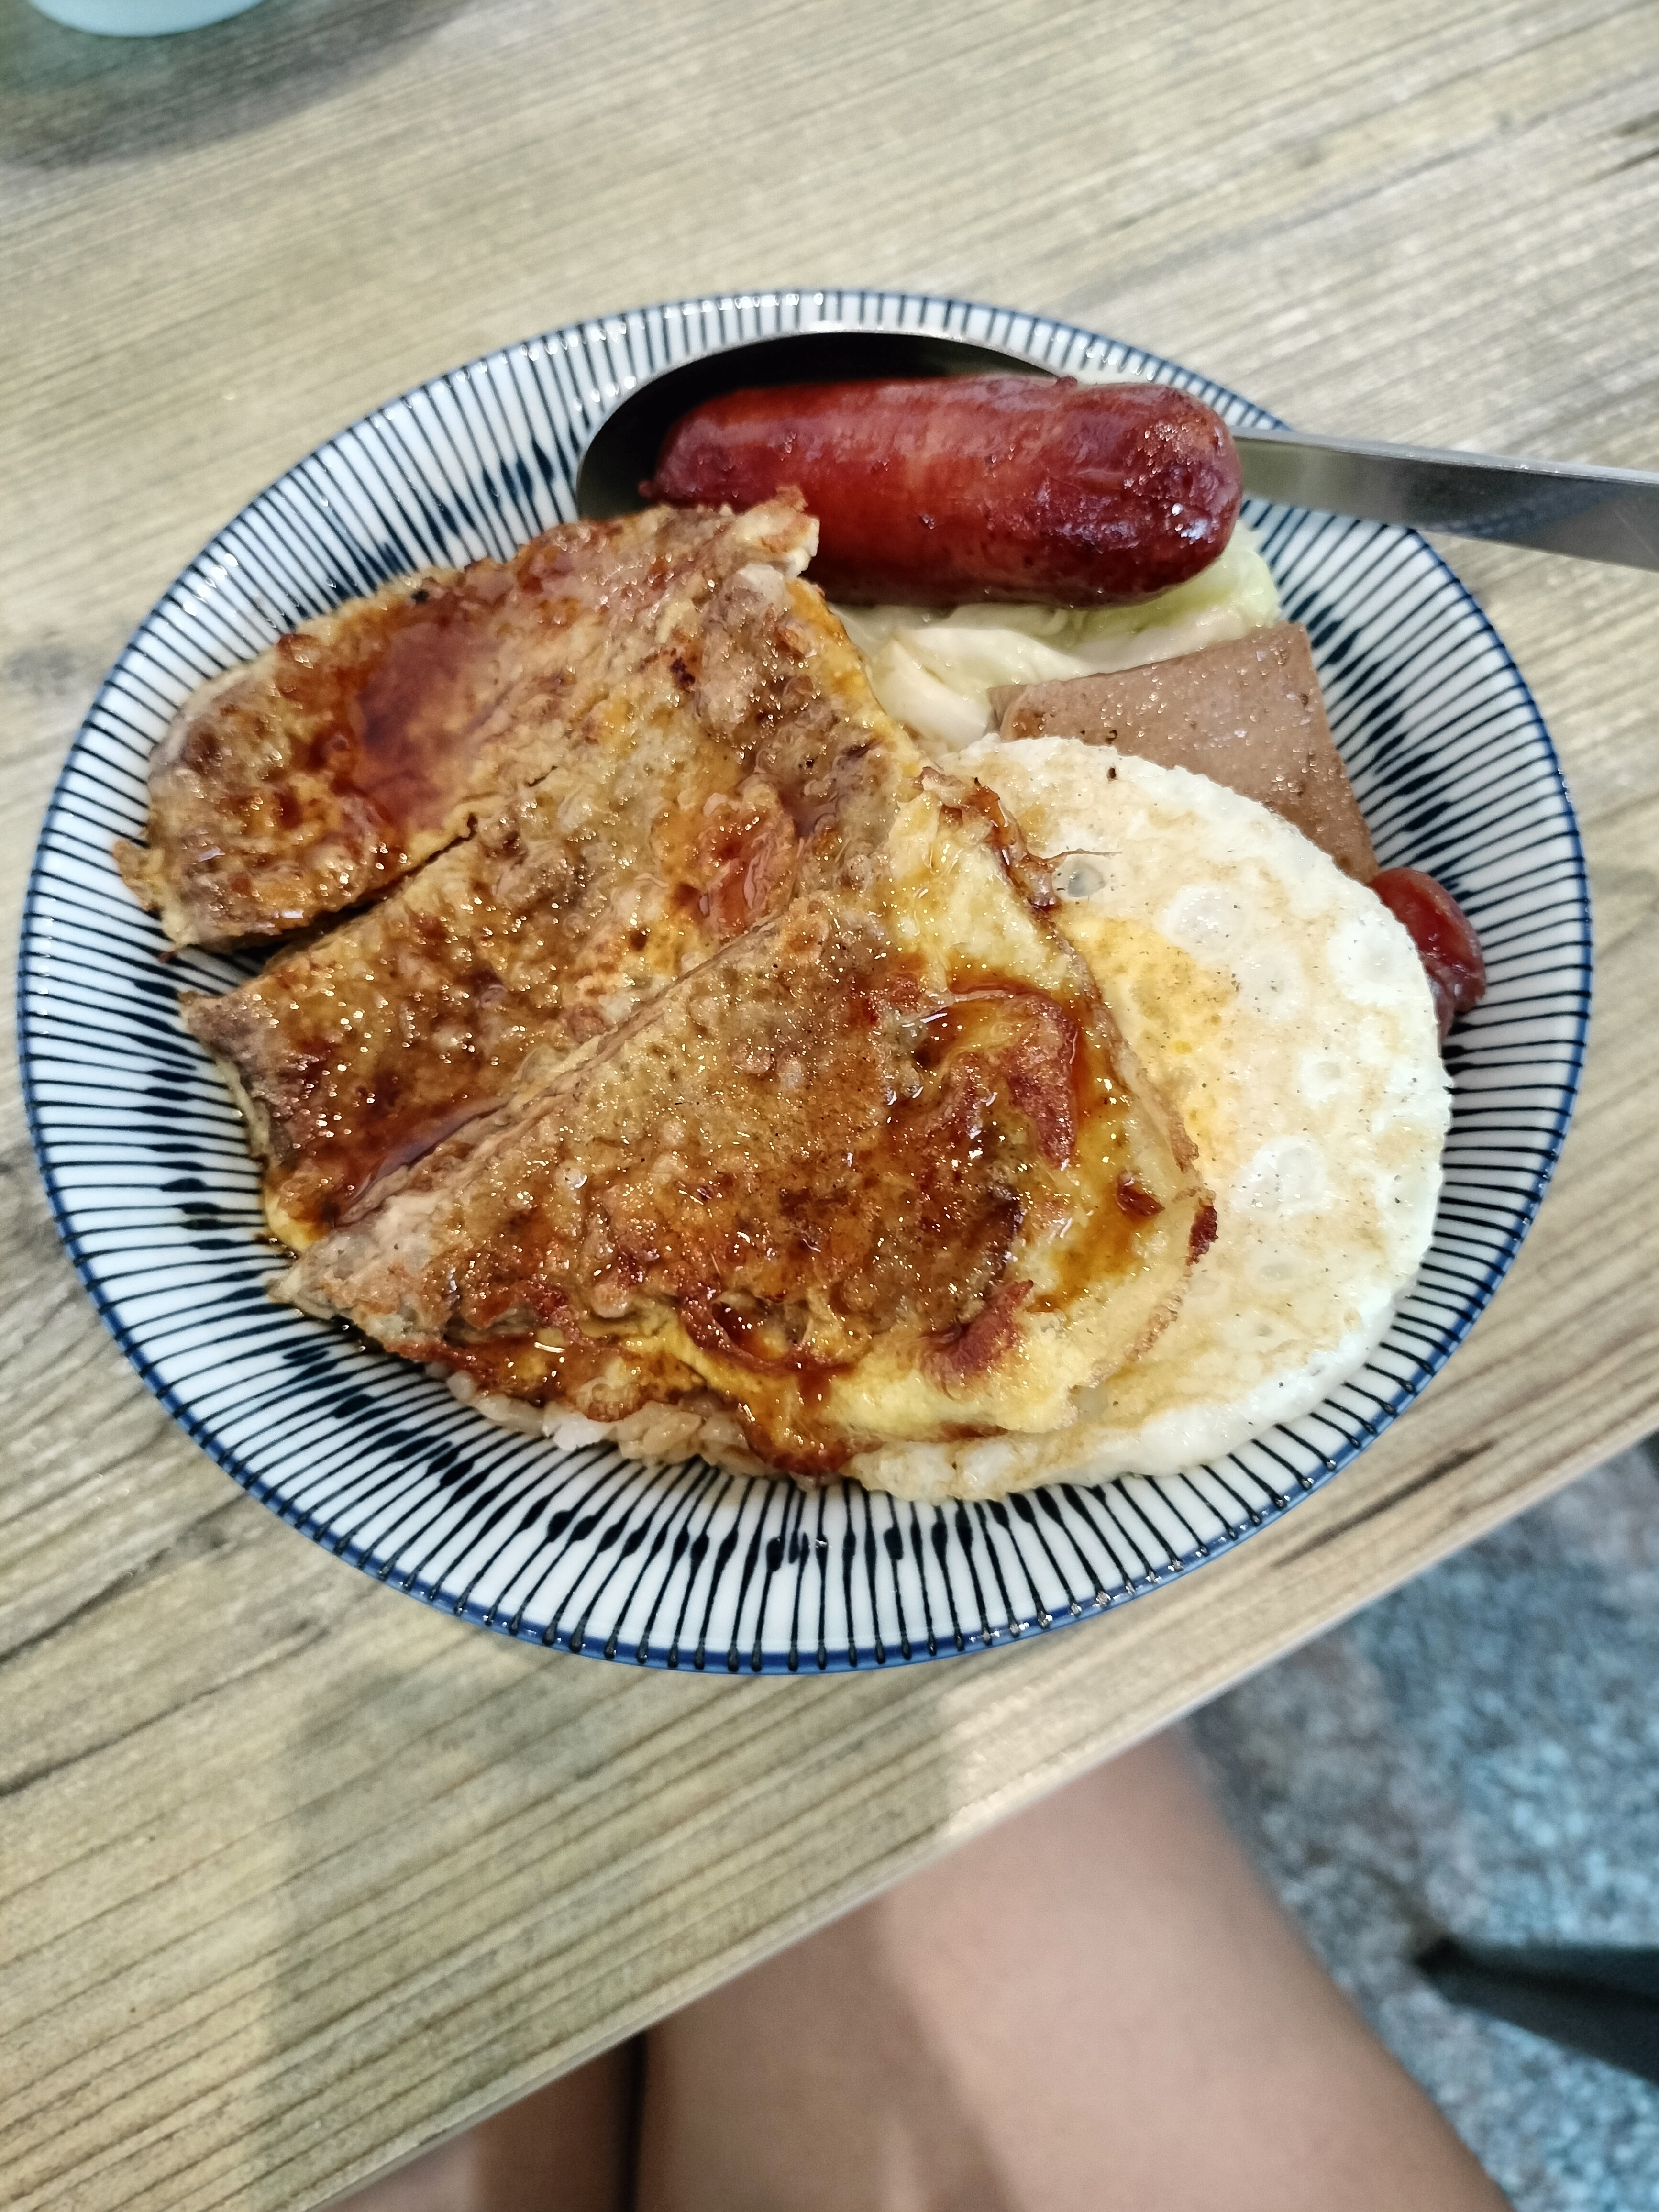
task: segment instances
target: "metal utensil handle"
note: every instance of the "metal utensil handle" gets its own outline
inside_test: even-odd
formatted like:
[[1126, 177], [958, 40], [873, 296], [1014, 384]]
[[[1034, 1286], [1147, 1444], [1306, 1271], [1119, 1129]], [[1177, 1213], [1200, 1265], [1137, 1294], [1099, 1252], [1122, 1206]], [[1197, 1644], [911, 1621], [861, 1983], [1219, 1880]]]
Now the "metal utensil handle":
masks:
[[1507, 543], [1632, 567], [1659, 570], [1659, 475], [1316, 436], [1290, 431], [1257, 430], [1235, 432], [1249, 494], [1288, 505]]

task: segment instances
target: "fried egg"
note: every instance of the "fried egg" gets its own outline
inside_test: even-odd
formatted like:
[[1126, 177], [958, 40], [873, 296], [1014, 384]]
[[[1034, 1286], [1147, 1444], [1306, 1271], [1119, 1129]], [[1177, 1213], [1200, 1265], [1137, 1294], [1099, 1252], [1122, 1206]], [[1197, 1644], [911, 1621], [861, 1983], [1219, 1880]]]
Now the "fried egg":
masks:
[[1065, 900], [1056, 919], [1089, 964], [1130, 1046], [1187, 1125], [1218, 1212], [1218, 1237], [1193, 1273], [1177, 1317], [1144, 1355], [1073, 1394], [1074, 1419], [1060, 1431], [939, 1444], [890, 1444], [858, 1455], [848, 1470], [868, 1487], [922, 1499], [994, 1497], [1066, 1475], [1168, 1474], [1218, 1457], [1280, 1421], [1306, 1412], [1364, 1364], [1417, 1273], [1432, 1230], [1450, 1102], [1428, 985], [1408, 934], [1375, 896], [1282, 819], [1205, 777], [1064, 738], [972, 747], [953, 763], [994, 789], [1034, 849], [1057, 860]]

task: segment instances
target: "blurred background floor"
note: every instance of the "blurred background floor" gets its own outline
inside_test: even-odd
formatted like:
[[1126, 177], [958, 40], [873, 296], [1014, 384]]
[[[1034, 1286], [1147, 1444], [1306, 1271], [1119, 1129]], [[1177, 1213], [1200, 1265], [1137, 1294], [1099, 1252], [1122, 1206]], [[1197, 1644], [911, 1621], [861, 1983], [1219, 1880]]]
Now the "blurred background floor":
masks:
[[1659, 1943], [1659, 1453], [1650, 1439], [1224, 1697], [1188, 1723], [1224, 1813], [1331, 1970], [1394, 2052], [1426, 2087], [1521, 2212], [1650, 2212], [1659, 2206], [1659, 2088], [1443, 2000], [1412, 1967], [1413, 1956], [1440, 1929], [1494, 1943]]

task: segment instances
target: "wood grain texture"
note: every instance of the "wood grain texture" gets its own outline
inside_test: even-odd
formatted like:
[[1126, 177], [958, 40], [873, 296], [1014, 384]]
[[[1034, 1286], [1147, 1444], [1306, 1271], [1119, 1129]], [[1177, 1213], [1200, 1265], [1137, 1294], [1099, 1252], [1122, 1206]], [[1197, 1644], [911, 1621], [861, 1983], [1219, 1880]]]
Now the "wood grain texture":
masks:
[[[472, 2120], [1135, 1739], [1480, 1532], [1659, 1421], [1659, 1301], [1645, 1265], [1658, 1227], [1659, 578], [1448, 544], [1527, 672], [1563, 753], [1587, 836], [1598, 910], [1598, 1007], [1583, 1103], [1556, 1186], [1513, 1277], [1443, 1379], [1332, 1488], [1217, 1565], [1096, 1626], [986, 1657], [866, 1679], [731, 1682], [646, 1675], [528, 1651], [437, 1617], [333, 1563], [239, 1495], [167, 1421], [106, 1338], [56, 1244], [9, 1082], [0, 1139], [0, 1246], [8, 1334], [0, 1553], [3, 2195], [18, 2208], [303, 2209]], [[1649, 467], [1659, 464], [1659, 15], [1645, 0], [1379, 0], [1368, 9], [960, 0], [274, 0], [218, 29], [151, 44], [81, 39], [1, 0], [6, 510], [0, 867], [9, 939], [49, 784], [101, 672], [155, 595], [247, 495], [365, 406], [474, 352], [563, 320], [678, 292], [790, 282], [916, 284], [1057, 312], [1186, 359], [1310, 428]]]

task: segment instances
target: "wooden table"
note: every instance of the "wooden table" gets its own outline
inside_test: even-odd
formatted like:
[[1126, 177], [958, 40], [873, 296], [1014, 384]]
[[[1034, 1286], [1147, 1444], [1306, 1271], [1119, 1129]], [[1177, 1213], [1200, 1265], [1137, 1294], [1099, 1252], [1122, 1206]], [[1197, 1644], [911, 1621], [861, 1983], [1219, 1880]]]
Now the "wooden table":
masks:
[[[1585, 831], [1598, 901], [1598, 1009], [1582, 1104], [1557, 1184], [1512, 1278], [1443, 1381], [1351, 1472], [1276, 1528], [1185, 1584], [1037, 1646], [861, 1680], [684, 1680], [532, 1652], [440, 1618], [337, 1565], [240, 1496], [171, 1425], [106, 1339], [57, 1245], [9, 1079], [3, 1114], [4, 1449], [3, 2192], [12, 2206], [298, 2212], [525, 2092], [1203, 1699], [1659, 1423], [1659, 1304], [1646, 1263], [1658, 1226], [1659, 579], [1488, 549], [1448, 547], [1517, 653], [1562, 750]], [[1380, 0], [1365, 10], [1223, 0], [276, 0], [218, 29], [149, 44], [88, 40], [0, 0], [6, 191], [4, 870], [9, 933], [52, 778], [100, 677], [132, 625], [214, 527], [304, 449], [384, 395], [483, 349], [576, 316], [684, 291], [805, 282], [914, 284], [1058, 312], [1198, 364], [1308, 427], [1653, 467], [1659, 460], [1652, 369], [1659, 280], [1659, 11], [1637, 0]]]

